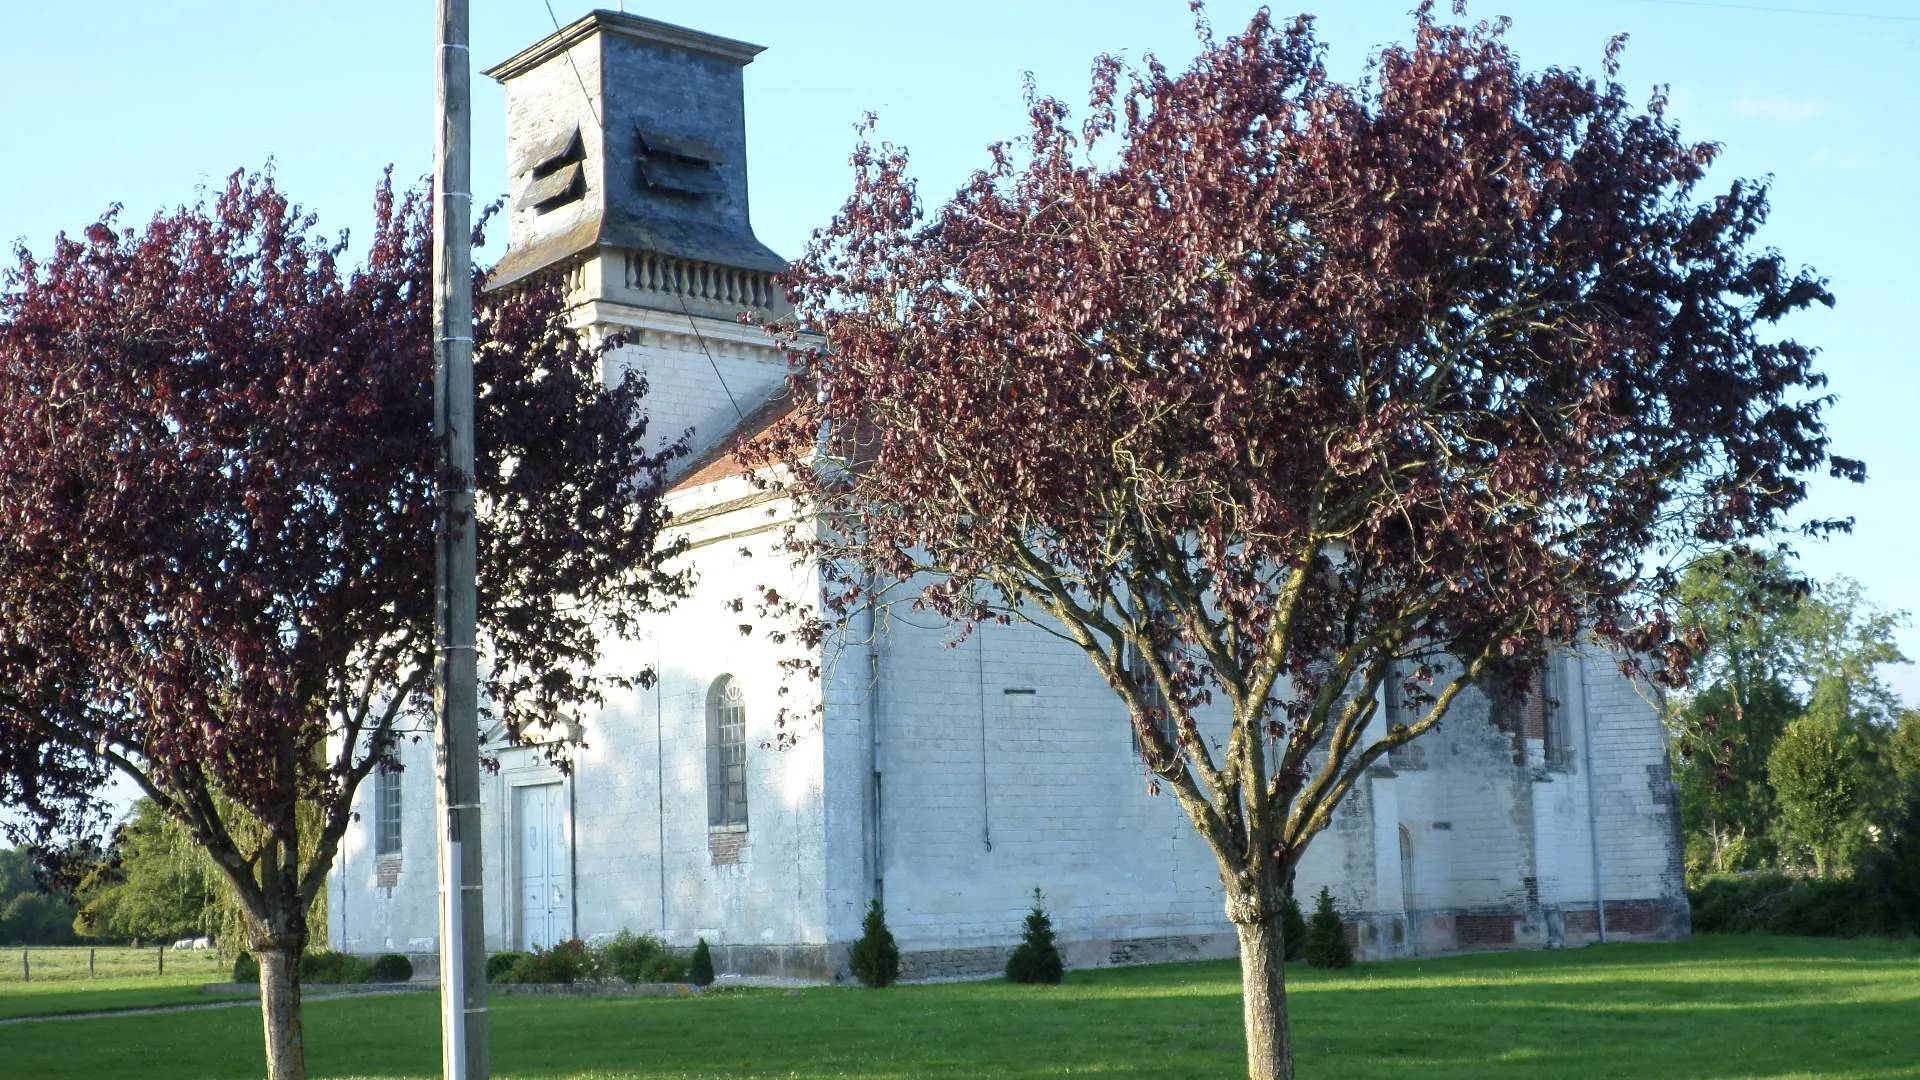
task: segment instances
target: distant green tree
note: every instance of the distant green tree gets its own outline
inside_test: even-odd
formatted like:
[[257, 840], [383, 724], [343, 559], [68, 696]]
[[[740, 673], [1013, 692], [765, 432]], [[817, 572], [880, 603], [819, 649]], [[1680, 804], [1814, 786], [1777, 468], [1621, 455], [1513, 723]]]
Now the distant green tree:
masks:
[[1901, 714], [1884, 747], [1883, 756], [1890, 774], [1892, 799], [1897, 809], [1903, 811], [1909, 805], [1920, 804], [1920, 710], [1906, 709]]
[[1802, 704], [1785, 684], [1770, 679], [1747, 688], [1743, 703], [1729, 684], [1718, 684], [1692, 696], [1678, 711], [1679, 721], [1674, 727], [1675, 779], [1680, 792], [1688, 875], [1748, 870], [1772, 864], [1778, 854], [1772, 831], [1779, 810], [1766, 773], [1767, 760], [1780, 736], [1803, 711]]
[[1860, 850], [1867, 835], [1869, 812], [1873, 810], [1876, 778], [1873, 759], [1841, 715], [1824, 708], [1794, 720], [1779, 739], [1767, 761], [1767, 773], [1779, 805], [1781, 836], [1796, 850], [1805, 852], [1819, 876], [1828, 877]]
[[1908, 623], [1907, 613], [1882, 609], [1867, 599], [1863, 587], [1853, 579], [1842, 576], [1815, 585], [1811, 598], [1801, 605], [1794, 621], [1801, 678], [1808, 687], [1809, 708], [1826, 707], [1857, 723], [1894, 724], [1900, 711], [1899, 695], [1877, 674], [1880, 666], [1906, 662], [1896, 642], [1896, 633]]
[[1764, 688], [1795, 685], [1803, 668], [1798, 616], [1814, 585], [1792, 568], [1785, 554], [1733, 547], [1710, 552], [1693, 561], [1681, 575], [1677, 588], [1676, 623], [1698, 636], [1705, 647], [1695, 658], [1691, 685], [1697, 688], [1722, 687], [1734, 709], [1745, 709]]
[[[1729, 548], [1701, 557], [1681, 575], [1676, 619], [1699, 644], [1690, 694], [1676, 695], [1666, 712], [1681, 801], [1688, 875], [1778, 866], [1804, 857], [1832, 872], [1901, 815], [1894, 740], [1898, 698], [1877, 673], [1882, 665], [1903, 661], [1894, 636], [1907, 616], [1876, 607], [1853, 579], [1812, 582], [1793, 569], [1785, 554]], [[1780, 738], [1800, 716], [1818, 714], [1833, 737], [1824, 745], [1810, 732], [1781, 759], [1778, 779], [1771, 766]], [[1817, 787], [1817, 777], [1838, 775], [1848, 788], [1844, 796]], [[1781, 803], [1782, 785], [1799, 793], [1792, 812]], [[1836, 822], [1834, 808], [1844, 801], [1847, 809]]]
[[86, 875], [77, 889], [81, 907], [73, 926], [83, 936], [112, 939], [148, 938], [153, 939], [216, 935], [220, 929], [222, 876], [180, 823], [166, 818], [152, 799], [138, 798], [112, 841], [109, 860]]
[[0, 944], [65, 944], [76, 940], [71, 926], [74, 913], [73, 900], [63, 891], [44, 891], [35, 876], [33, 855], [25, 849], [0, 849]]
[[[212, 936], [227, 953], [242, 948], [246, 940], [246, 911], [230, 883], [182, 823], [163, 814], [153, 800], [137, 798], [115, 833], [106, 856], [83, 873], [74, 891], [81, 907], [73, 927], [83, 937], [110, 939], [163, 939], [187, 936]], [[315, 941], [326, 941], [327, 893], [320, 892], [309, 910], [307, 922]], [[302, 804], [296, 811], [303, 821], [318, 825], [319, 810], [313, 804]], [[317, 843], [318, 828], [306, 830], [307, 844]], [[245, 826], [236, 823], [235, 830], [246, 836]]]

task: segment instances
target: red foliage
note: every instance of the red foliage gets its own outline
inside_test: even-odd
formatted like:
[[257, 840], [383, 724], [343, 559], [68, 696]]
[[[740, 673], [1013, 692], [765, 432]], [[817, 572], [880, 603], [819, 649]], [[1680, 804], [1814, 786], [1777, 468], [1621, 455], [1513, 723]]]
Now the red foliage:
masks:
[[[305, 908], [322, 883], [358, 784], [399, 739], [419, 730], [432, 663], [433, 467], [429, 215], [424, 194], [397, 199], [383, 181], [366, 264], [352, 271], [267, 175], [238, 175], [200, 204], [157, 216], [144, 230], [121, 228], [113, 211], [77, 240], [62, 236], [45, 262], [22, 250], [0, 296], [0, 774], [6, 802], [33, 815], [41, 840], [83, 819], [115, 767], [187, 824], [231, 877], [255, 919], [256, 947], [305, 945]], [[664, 464], [682, 449], [647, 450], [638, 379], [603, 385], [598, 355], [575, 340], [556, 292], [532, 289], [477, 297], [480, 613], [488, 707], [514, 731], [574, 717], [615, 679], [592, 670], [602, 636], [679, 589], [657, 549]], [[300, 804], [319, 808], [319, 837], [300, 837]]]
[[[1859, 463], [1829, 457], [1811, 349], [1765, 334], [1784, 314], [1831, 300], [1821, 279], [1753, 246], [1767, 208], [1765, 187], [1743, 181], [1695, 199], [1716, 147], [1683, 141], [1657, 98], [1640, 112], [1608, 74], [1522, 70], [1496, 25], [1446, 26], [1421, 7], [1412, 44], [1383, 49], [1359, 85], [1330, 79], [1308, 19], [1277, 27], [1262, 12], [1242, 35], [1207, 46], [1185, 74], [1096, 61], [1089, 117], [1076, 128], [1060, 101], [1033, 96], [1030, 131], [934, 211], [925, 212], [899, 147], [860, 143], [852, 196], [790, 273], [798, 327], [823, 335], [824, 348], [796, 347], [798, 417], [757, 446], [763, 462], [814, 460], [818, 431], [834, 455], [780, 481], [830, 521], [821, 563], [842, 575], [829, 607], [869, 602], [867, 573], [953, 620], [1029, 618], [1076, 642], [1128, 703], [1148, 758], [1215, 848], [1238, 922], [1277, 915], [1276, 890], [1351, 784], [1391, 746], [1432, 728], [1463, 685], [1533, 664], [1554, 643], [1588, 632], [1670, 680], [1684, 679], [1689, 653], [1673, 639], [1656, 567], [1665, 553], [1780, 528], [1821, 466], [1857, 480]], [[1392, 676], [1424, 711], [1379, 739], [1365, 736], [1380, 682]], [[1203, 739], [1193, 708], [1222, 697], [1231, 734]], [[1176, 713], [1174, 739], [1153, 720], [1157, 699]]]

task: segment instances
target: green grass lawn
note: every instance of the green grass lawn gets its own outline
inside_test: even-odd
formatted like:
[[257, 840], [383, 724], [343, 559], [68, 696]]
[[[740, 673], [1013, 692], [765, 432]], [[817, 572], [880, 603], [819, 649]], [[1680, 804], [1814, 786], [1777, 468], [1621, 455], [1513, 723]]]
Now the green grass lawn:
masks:
[[[1311, 1078], [1735, 1078], [1865, 1080], [1920, 1076], [1920, 943], [1769, 938], [1706, 938], [1683, 944], [1616, 946], [1555, 953], [1510, 953], [1367, 965], [1335, 974], [1295, 968], [1291, 999], [1301, 1072]], [[717, 1078], [1230, 1077], [1244, 1074], [1236, 967], [1228, 962], [1073, 972], [1063, 987], [1032, 987], [986, 982], [866, 990], [742, 991], [679, 999], [494, 999], [494, 1075], [518, 1078]], [[0, 1073], [11, 1079], [128, 1076], [196, 1078], [257, 1077], [262, 1071], [258, 1013], [240, 1009], [0, 1025]], [[314, 1076], [431, 1079], [438, 1070], [436, 998], [427, 994], [312, 1003], [307, 1010], [307, 1043]]]
[[[201, 991], [203, 984], [228, 979], [231, 966], [212, 952], [165, 952], [163, 973], [158, 949], [39, 947], [0, 949], [0, 1018], [198, 1003], [214, 1000]], [[28, 959], [24, 970], [21, 962], [23, 951]], [[94, 961], [89, 969], [89, 951]]]

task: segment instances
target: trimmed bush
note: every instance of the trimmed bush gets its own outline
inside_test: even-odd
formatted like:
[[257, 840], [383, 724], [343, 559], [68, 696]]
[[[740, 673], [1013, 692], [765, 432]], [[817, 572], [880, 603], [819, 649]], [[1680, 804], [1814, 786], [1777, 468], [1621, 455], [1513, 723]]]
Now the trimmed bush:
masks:
[[596, 968], [605, 975], [631, 983], [687, 981], [692, 966], [689, 958], [669, 952], [663, 943], [653, 934], [635, 934], [623, 931], [611, 941], [595, 949]]
[[[651, 961], [644, 971], [644, 977], [638, 981], [664, 983], [693, 983], [692, 958], [686, 955], [664, 952]], [[711, 958], [709, 953], [708, 966], [711, 969]]]
[[688, 968], [687, 980], [695, 985], [702, 986], [710, 985], [714, 981], [715, 973], [710, 948], [704, 937], [698, 939], [697, 945]]
[[520, 955], [508, 970], [505, 977], [496, 981], [518, 983], [571, 983], [593, 974], [593, 961], [583, 940], [573, 939], [557, 943], [551, 948]]
[[356, 984], [374, 981], [373, 964], [366, 959], [337, 951], [328, 950], [303, 954], [300, 961], [300, 976], [303, 983], [338, 984]]
[[1281, 917], [1283, 936], [1284, 962], [1299, 962], [1303, 956], [1308, 932], [1307, 924], [1298, 902], [1290, 890], [1284, 895]]
[[863, 920], [863, 935], [853, 946], [850, 957], [850, 967], [853, 973], [864, 985], [874, 988], [886, 987], [898, 978], [900, 963], [899, 951], [893, 936], [885, 923], [883, 906], [878, 899], [873, 899]]
[[1689, 892], [1693, 930], [1708, 933], [1762, 933], [1805, 936], [1854, 937], [1888, 930], [1887, 914], [1876, 905], [1869, 882], [1858, 878], [1795, 878], [1780, 874], [1714, 875]]
[[1033, 892], [1033, 906], [1025, 920], [1022, 943], [1013, 951], [1007, 963], [1006, 976], [1010, 982], [1028, 983], [1059, 984], [1063, 977], [1064, 964], [1056, 944], [1050, 918], [1044, 908], [1042, 891], [1036, 887]]
[[504, 951], [487, 956], [485, 976], [489, 983], [504, 982], [511, 982], [510, 974], [515, 965], [532, 954], [521, 951]]
[[1311, 966], [1325, 968], [1343, 968], [1351, 966], [1354, 961], [1352, 948], [1347, 938], [1343, 920], [1328, 889], [1323, 887], [1317, 899], [1316, 909], [1308, 924], [1304, 952], [1305, 959]]
[[236, 955], [233, 966], [231, 980], [235, 983], [258, 983], [260, 979], [260, 971], [258, 962], [247, 951], [241, 951]]
[[385, 953], [375, 958], [371, 964], [373, 981], [385, 983], [396, 983], [407, 982], [412, 979], [414, 971], [411, 961], [406, 955], [395, 953]]

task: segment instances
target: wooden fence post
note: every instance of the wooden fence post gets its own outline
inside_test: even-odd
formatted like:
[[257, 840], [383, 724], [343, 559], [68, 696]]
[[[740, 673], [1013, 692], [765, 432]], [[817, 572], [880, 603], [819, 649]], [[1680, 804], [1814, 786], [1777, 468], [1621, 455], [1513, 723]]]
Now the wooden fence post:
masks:
[[23, 981], [30, 981], [30, 964], [28, 950], [23, 948], [21, 957], [22, 963]]
[[156, 951], [158, 960], [158, 975], [164, 975], [165, 945], [157, 947]]
[[89, 951], [88, 972], [91, 979], [95, 974], [95, 949], [90, 946]]

